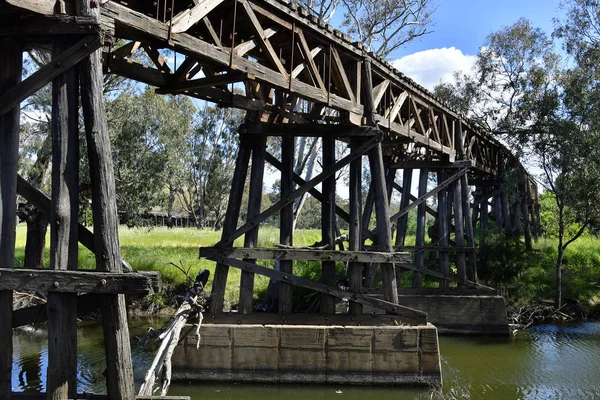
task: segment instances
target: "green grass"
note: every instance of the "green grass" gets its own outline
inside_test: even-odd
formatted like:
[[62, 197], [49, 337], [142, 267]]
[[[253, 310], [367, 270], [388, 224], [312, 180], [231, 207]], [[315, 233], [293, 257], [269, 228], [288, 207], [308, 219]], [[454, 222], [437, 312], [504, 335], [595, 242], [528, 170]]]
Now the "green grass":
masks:
[[[189, 275], [193, 278], [202, 267], [208, 270], [212, 273], [208, 286], [209, 290], [214, 275], [215, 263], [205, 259], [198, 259], [198, 247], [209, 247], [218, 242], [221, 236], [221, 232], [212, 230], [199, 230], [192, 228], [176, 228], [170, 229], [162, 227], [152, 228], [128, 228], [121, 225], [119, 232], [122, 256], [135, 270], [152, 271], [160, 271], [163, 282], [169, 284], [180, 284], [185, 282], [185, 275], [169, 263], [174, 263], [189, 271]], [[239, 296], [240, 271], [235, 268], [229, 268], [225, 301], [230, 305], [237, 304]], [[310, 245], [320, 240], [321, 236], [319, 230], [297, 230], [294, 236], [295, 245], [301, 246]], [[279, 242], [279, 230], [274, 227], [261, 227], [258, 247], [270, 247]], [[79, 269], [95, 269], [95, 256], [84, 247], [79, 245]], [[26, 227], [23, 223], [17, 226], [16, 256], [19, 260], [23, 260], [26, 240]], [[268, 278], [256, 275], [255, 280], [255, 297], [259, 296], [267, 290]], [[294, 272], [300, 276], [309, 274], [306, 264], [298, 264]], [[46, 242], [45, 265], [49, 266], [49, 246], [50, 240], [48, 234]], [[233, 245], [240, 248], [243, 244], [243, 239], [238, 239]], [[265, 265], [273, 265], [272, 260], [270, 264], [261, 262]]]

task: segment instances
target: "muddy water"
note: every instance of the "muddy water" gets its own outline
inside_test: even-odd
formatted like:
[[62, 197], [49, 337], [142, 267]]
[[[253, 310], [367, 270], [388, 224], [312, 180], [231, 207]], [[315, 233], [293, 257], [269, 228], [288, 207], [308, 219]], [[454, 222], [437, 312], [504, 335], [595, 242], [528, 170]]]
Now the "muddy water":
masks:
[[[383, 399], [467, 398], [480, 399], [547, 399], [600, 398], [600, 321], [564, 325], [541, 325], [507, 339], [446, 337], [440, 337], [444, 385], [441, 393], [419, 388], [381, 388], [345, 386], [234, 384], [176, 383], [172, 385], [169, 395], [190, 395], [194, 399], [329, 399], [333, 397], [376, 400]], [[13, 391], [44, 391], [45, 373], [47, 362], [46, 333], [43, 328], [14, 332]], [[104, 366], [103, 343], [101, 324], [94, 322], [81, 322], [79, 328], [79, 391], [104, 393]], [[152, 358], [151, 349], [141, 347], [134, 338], [132, 344], [136, 384], [139, 385]], [[129, 325], [132, 336], [142, 334], [150, 326], [160, 327], [161, 320], [132, 320]]]

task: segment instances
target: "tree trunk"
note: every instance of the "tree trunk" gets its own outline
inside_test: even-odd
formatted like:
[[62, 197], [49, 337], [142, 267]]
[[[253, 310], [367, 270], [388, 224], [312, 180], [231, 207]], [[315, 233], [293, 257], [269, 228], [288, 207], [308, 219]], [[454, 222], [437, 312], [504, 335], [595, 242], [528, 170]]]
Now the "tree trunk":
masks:
[[563, 243], [563, 239], [562, 234], [559, 234], [558, 254], [556, 266], [556, 280], [555, 303], [555, 307], [559, 309], [562, 305], [562, 267], [564, 251], [562, 241]]
[[168, 227], [170, 230], [173, 226], [172, 220], [173, 212], [173, 206], [175, 199], [175, 191], [170, 186], [169, 190], [168, 205], [168, 212], [167, 210], [168, 216]]

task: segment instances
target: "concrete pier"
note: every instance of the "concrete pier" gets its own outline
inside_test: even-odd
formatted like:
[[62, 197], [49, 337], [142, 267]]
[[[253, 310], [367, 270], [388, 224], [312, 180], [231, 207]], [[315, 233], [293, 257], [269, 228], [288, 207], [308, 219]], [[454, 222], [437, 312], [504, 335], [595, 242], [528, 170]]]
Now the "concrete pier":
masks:
[[327, 326], [305, 325], [248, 325], [206, 324], [201, 326], [201, 340], [199, 349], [196, 348], [195, 328], [188, 326], [186, 335], [175, 351], [173, 358], [173, 379], [186, 380], [287, 383], [326, 383], [368, 385], [376, 384], [395, 385], [441, 385], [442, 380], [437, 329], [431, 324], [416, 326]]

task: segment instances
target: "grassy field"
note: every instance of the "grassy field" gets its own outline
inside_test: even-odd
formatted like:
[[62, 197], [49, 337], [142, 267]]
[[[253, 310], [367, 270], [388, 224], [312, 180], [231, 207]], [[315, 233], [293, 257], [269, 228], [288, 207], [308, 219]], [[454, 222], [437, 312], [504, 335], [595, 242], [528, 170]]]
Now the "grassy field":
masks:
[[[173, 284], [183, 283], [186, 279], [184, 274], [170, 263], [183, 267], [193, 278], [200, 269], [204, 268], [211, 271], [210, 287], [215, 267], [215, 262], [198, 258], [199, 247], [206, 247], [214, 245], [221, 238], [221, 232], [212, 230], [199, 230], [192, 228], [175, 228], [171, 229], [160, 227], [150, 229], [146, 228], [129, 228], [121, 226], [119, 231], [122, 256], [135, 270], [160, 271], [164, 283]], [[225, 301], [231, 304], [237, 304], [239, 296], [240, 271], [234, 268], [230, 268], [228, 276], [228, 283]], [[300, 230], [295, 233], [295, 246], [310, 245], [320, 240], [320, 230]], [[260, 229], [259, 247], [272, 247], [273, 243], [279, 243], [279, 231], [273, 227], [264, 227]], [[93, 254], [80, 244], [79, 249], [79, 268], [86, 269], [95, 269], [95, 259]], [[22, 262], [26, 240], [26, 227], [23, 223], [17, 227], [16, 257]], [[255, 296], [264, 293], [268, 284], [268, 279], [261, 276], [256, 276], [255, 283]], [[308, 276], [312, 273], [305, 263], [296, 263], [294, 271], [298, 276]], [[45, 261], [45, 265], [49, 266], [49, 235], [48, 235]], [[233, 245], [241, 247], [244, 239], [238, 239]]]
[[[120, 239], [123, 257], [130, 263], [135, 270], [160, 270], [164, 284], [179, 284], [185, 282], [185, 275], [170, 263], [176, 264], [189, 272], [192, 277], [202, 268], [210, 270], [209, 290], [216, 263], [198, 257], [198, 247], [211, 246], [220, 240], [221, 232], [212, 230], [199, 230], [192, 228], [129, 228], [121, 226], [120, 231]], [[593, 237], [582, 237], [568, 247], [565, 256], [563, 271], [563, 289], [565, 297], [569, 297], [595, 304], [600, 304], [600, 239]], [[527, 255], [517, 255], [517, 261], [520, 271], [516, 280], [507, 284], [511, 289], [508, 294], [517, 301], [534, 302], [540, 299], [552, 299], [555, 278], [556, 240], [541, 238], [535, 246], [538, 252]], [[225, 301], [227, 305], [234, 305], [238, 303], [240, 271], [230, 267]], [[320, 263], [310, 262], [294, 262], [294, 274], [316, 280], [320, 279]], [[294, 241], [297, 246], [310, 245], [320, 240], [320, 230], [296, 230]], [[270, 247], [279, 241], [279, 233], [276, 227], [261, 227], [259, 239], [259, 247]], [[95, 269], [95, 260], [92, 253], [80, 245], [79, 268]], [[26, 230], [25, 224], [20, 224], [17, 229], [17, 242], [16, 255], [18, 259], [23, 260]], [[269, 279], [257, 275], [255, 281], [255, 299], [259, 299], [265, 292]], [[403, 285], [410, 286], [411, 274], [403, 274]], [[427, 279], [425, 286], [437, 286], [437, 280]], [[295, 288], [294, 296], [304, 296], [306, 291]], [[234, 245], [241, 248], [243, 239], [238, 239]], [[408, 238], [407, 244], [414, 244], [414, 236]], [[273, 261], [258, 263], [273, 267]], [[343, 263], [338, 265], [339, 273], [343, 273]], [[47, 248], [46, 255], [46, 267], [49, 263]]]

